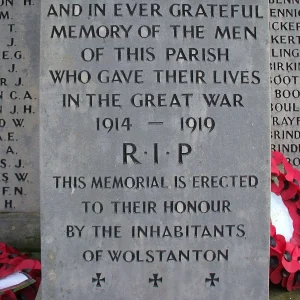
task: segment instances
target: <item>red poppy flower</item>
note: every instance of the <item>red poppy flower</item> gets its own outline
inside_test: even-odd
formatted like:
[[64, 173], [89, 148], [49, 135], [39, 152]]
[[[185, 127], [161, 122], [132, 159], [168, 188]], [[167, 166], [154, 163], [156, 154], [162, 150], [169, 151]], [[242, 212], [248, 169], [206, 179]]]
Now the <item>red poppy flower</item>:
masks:
[[0, 300], [17, 300], [17, 298], [15, 294], [11, 291], [6, 291], [4, 294], [0, 295]]
[[278, 165], [283, 162], [284, 158], [284, 156], [281, 152], [275, 151], [273, 151], [271, 155], [272, 159], [272, 162], [273, 160], [276, 164], [277, 165]]
[[291, 199], [295, 197], [298, 192], [298, 186], [292, 182], [290, 182], [286, 180], [284, 183], [284, 187], [282, 191], [281, 192], [281, 196], [284, 201], [290, 200]]
[[283, 255], [286, 248], [286, 241], [284, 236], [280, 235], [276, 235], [273, 237], [271, 237], [270, 244], [270, 251], [272, 255], [277, 255], [281, 260], [281, 258]]
[[271, 174], [274, 175], [278, 176], [280, 175], [280, 171], [275, 161], [272, 159], [271, 164]]
[[286, 160], [284, 164], [284, 168], [286, 172], [286, 180], [292, 182], [294, 179], [295, 174], [295, 170], [291, 164]]
[[26, 288], [16, 292], [17, 297], [20, 299], [27, 299], [32, 300], [30, 299], [34, 300], [36, 297], [37, 292], [30, 286], [26, 287]]
[[297, 272], [299, 267], [298, 258], [298, 247], [297, 247], [291, 243], [287, 243], [286, 246], [285, 252], [282, 258], [282, 264], [286, 271], [290, 273], [290, 274], [295, 273]]
[[277, 177], [277, 181], [275, 183], [272, 179], [271, 184], [271, 188], [272, 192], [276, 194], [276, 195], [280, 195], [285, 186], [284, 183], [284, 177], [285, 179], [284, 175], [281, 175]]

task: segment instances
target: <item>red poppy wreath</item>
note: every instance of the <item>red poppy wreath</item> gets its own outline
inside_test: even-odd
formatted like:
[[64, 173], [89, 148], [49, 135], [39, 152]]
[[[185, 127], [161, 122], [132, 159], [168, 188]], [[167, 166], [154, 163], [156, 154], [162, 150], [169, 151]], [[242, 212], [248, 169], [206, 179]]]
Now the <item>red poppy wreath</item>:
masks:
[[17, 250], [3, 243], [0, 243], [0, 279], [6, 278], [8, 276], [17, 272], [22, 272], [29, 275], [33, 279], [34, 283], [26, 287], [16, 291], [8, 290], [1, 294], [0, 295], [0, 300], [20, 300], [18, 299], [35, 300], [37, 293], [41, 280], [41, 265], [39, 261], [30, 258], [25, 254], [23, 254]]
[[300, 171], [294, 168], [287, 160], [281, 152], [272, 152], [271, 167], [271, 216], [270, 249], [270, 281], [275, 284], [280, 284], [288, 290], [293, 290], [300, 289]]

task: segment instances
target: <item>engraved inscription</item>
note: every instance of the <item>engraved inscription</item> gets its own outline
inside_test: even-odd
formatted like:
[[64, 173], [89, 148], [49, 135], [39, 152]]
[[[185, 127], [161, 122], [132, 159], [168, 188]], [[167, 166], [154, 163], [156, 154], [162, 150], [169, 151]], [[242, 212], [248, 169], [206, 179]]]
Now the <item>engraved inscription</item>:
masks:
[[299, 112], [299, 105], [300, 91], [298, 87], [300, 82], [299, 79], [300, 70], [299, 49], [300, 37], [298, 33], [300, 29], [299, 14], [300, 16], [299, 1], [277, 1], [269, 0], [270, 6], [270, 66], [272, 99], [271, 108], [271, 124], [272, 128], [271, 133], [272, 142], [271, 147], [273, 151], [280, 151], [287, 157], [288, 161], [296, 167], [300, 167], [300, 134], [299, 127], [300, 123]]
[[0, 53], [0, 175], [1, 189], [0, 212], [39, 212], [39, 104], [39, 40], [40, 1], [33, 0], [15, 1], [0, 1], [0, 42], [1, 46]]
[[[80, 1], [42, 0], [41, 65], [41, 157], [43, 246], [47, 249], [54, 249], [57, 244], [68, 251], [56, 251], [56, 262], [43, 253], [44, 279], [51, 270], [59, 269], [57, 282], [44, 281], [43, 289], [44, 297], [63, 298], [67, 300], [98, 299], [150, 300], [155, 299], [188, 300], [221, 298], [239, 300], [241, 295], [252, 295], [255, 300], [267, 298], [269, 225], [267, 193], [270, 179], [266, 176], [269, 165], [269, 144], [268, 55], [266, 45], [268, 38], [267, 3], [261, 0], [252, 0], [241, 4], [223, 0], [197, 2], [188, 0], [180, 3], [172, 0], [158, 1]], [[261, 276], [260, 286], [253, 291], [258, 271]], [[250, 258], [254, 272], [245, 272], [249, 263], [244, 257]], [[75, 266], [79, 279], [66, 276], [70, 271], [73, 275]], [[237, 287], [234, 282], [244, 282]]]

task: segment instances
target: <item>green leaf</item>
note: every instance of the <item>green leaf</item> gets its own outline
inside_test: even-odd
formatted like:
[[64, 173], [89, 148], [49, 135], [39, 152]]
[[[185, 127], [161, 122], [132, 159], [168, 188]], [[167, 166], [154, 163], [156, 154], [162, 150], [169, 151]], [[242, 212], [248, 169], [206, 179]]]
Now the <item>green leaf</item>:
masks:
[[282, 163], [277, 166], [279, 170], [282, 174], [285, 174], [285, 171], [283, 163]]
[[279, 185], [279, 180], [277, 176], [272, 176], [271, 179], [278, 187]]

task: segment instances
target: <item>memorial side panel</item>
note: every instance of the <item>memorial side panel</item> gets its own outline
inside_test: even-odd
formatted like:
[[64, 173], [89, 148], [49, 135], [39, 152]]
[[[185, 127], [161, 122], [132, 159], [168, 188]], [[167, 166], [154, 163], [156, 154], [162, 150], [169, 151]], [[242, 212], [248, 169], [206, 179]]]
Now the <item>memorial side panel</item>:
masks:
[[0, 212], [39, 212], [39, 44], [40, 22], [40, 1], [34, 0], [15, 1], [11, 0], [0, 1], [0, 41], [1, 45], [0, 56], [0, 159], [1, 179], [0, 192], [1, 196], [0, 207]]
[[299, 144], [300, 134], [299, 128], [300, 122], [299, 113], [300, 109], [299, 106], [300, 92], [299, 88], [300, 78], [300, 66], [299, 53], [300, 35], [299, 37], [300, 24], [299, 20], [300, 14], [300, 3], [298, 0], [290, 1], [280, 1], [280, 3], [270, 0], [270, 66], [272, 102], [271, 107], [271, 119], [272, 129], [271, 133], [272, 141], [272, 150], [282, 152], [295, 167], [300, 167], [300, 142]]
[[268, 299], [269, 219], [269, 125], [267, 4], [262, 1], [240, 1], [238, 5], [225, 1], [180, 3], [169, 1], [143, 1], [110, 2], [82, 1], [42, 1], [41, 56], [41, 182], [43, 286], [43, 299], [122, 299], [153, 300], [240, 299], [243, 295], [249, 299]]

